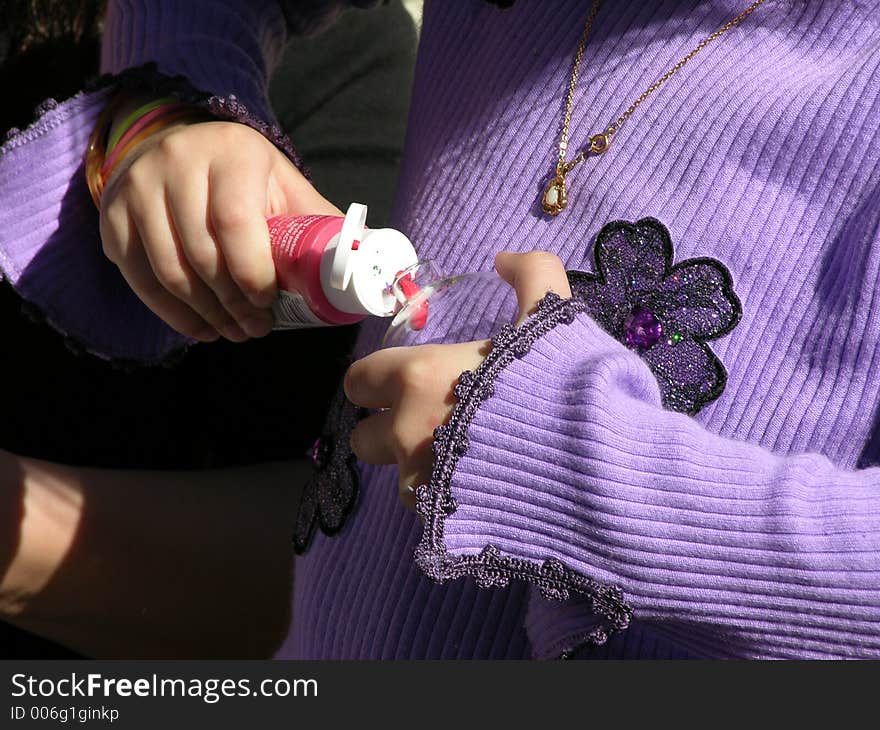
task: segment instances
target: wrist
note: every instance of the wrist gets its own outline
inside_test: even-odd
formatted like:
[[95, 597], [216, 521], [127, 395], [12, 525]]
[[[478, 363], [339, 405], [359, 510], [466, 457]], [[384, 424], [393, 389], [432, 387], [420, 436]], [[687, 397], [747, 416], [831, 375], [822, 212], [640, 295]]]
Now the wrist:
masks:
[[104, 187], [116, 171], [131, 164], [135, 156], [144, 149], [143, 142], [153, 140], [173, 127], [209, 119], [209, 115], [203, 110], [172, 97], [153, 99], [139, 95], [117, 95], [99, 117], [88, 143], [85, 168], [87, 183], [94, 203], [99, 209]]
[[[107, 149], [112, 148], [119, 139], [121, 135], [136, 119], [132, 117], [140, 108], [153, 102], [161, 102], [162, 98], [143, 93], [130, 93], [120, 92], [115, 104], [107, 132]], [[163, 97], [167, 100], [171, 97]]]

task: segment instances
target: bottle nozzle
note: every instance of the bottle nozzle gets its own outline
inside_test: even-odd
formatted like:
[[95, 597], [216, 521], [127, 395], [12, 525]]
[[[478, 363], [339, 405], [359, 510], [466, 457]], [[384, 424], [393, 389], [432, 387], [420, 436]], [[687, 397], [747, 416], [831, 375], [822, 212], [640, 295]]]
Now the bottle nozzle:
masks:
[[428, 300], [435, 288], [434, 283], [440, 279], [434, 266], [428, 261], [420, 261], [398, 272], [395, 277], [391, 289], [393, 294], [400, 306], [399, 316], [407, 318], [409, 327], [413, 330], [422, 330], [427, 324], [429, 312], [429, 304]]
[[395, 297], [402, 306], [409, 306], [413, 308], [409, 317], [410, 327], [414, 330], [421, 330], [427, 325], [428, 309], [428, 303], [426, 298], [422, 297], [423, 301], [416, 301], [422, 292], [421, 287], [414, 281], [411, 270], [405, 270], [397, 273], [392, 287]]

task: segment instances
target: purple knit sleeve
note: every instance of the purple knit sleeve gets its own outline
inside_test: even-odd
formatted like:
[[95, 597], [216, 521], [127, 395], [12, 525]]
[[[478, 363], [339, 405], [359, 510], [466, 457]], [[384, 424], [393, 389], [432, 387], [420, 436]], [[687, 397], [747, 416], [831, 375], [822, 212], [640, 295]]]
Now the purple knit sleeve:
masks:
[[267, 121], [273, 119], [267, 98], [267, 79], [283, 49], [286, 38], [286, 22], [279, 3], [271, 0], [170, 0], [160, 3], [143, 0], [112, 0], [108, 4], [103, 35], [101, 69], [103, 73], [117, 73], [153, 62], [159, 72], [168, 76], [183, 76], [196, 88], [220, 97], [235, 97], [256, 115]]
[[585, 644], [598, 644], [633, 621], [644, 623], [696, 656], [758, 658], [880, 657], [880, 467], [849, 472], [817, 454], [777, 455], [762, 447], [711, 434], [694, 418], [662, 408], [658, 383], [642, 359], [603, 331], [577, 301], [547, 295], [537, 314], [517, 329], [505, 328], [479, 370], [465, 374], [456, 389], [458, 402], [450, 422], [438, 431], [435, 441], [436, 464], [430, 484], [417, 489], [418, 507], [426, 526], [415, 558], [424, 571], [438, 581], [471, 574], [481, 585], [502, 585], [511, 580], [527, 580], [534, 586], [526, 625], [537, 658], [560, 657]]
[[313, 33], [332, 22], [341, 9], [349, 5], [365, 7], [375, 4], [376, 0], [166, 0], [160, 3], [148, 0], [109, 0], [103, 35], [101, 71], [116, 74], [124, 70], [152, 63], [166, 76], [183, 76], [196, 88], [222, 98], [236, 98], [254, 115], [267, 122], [273, 119], [267, 96], [267, 82], [272, 70], [280, 59], [289, 32], [300, 34]]

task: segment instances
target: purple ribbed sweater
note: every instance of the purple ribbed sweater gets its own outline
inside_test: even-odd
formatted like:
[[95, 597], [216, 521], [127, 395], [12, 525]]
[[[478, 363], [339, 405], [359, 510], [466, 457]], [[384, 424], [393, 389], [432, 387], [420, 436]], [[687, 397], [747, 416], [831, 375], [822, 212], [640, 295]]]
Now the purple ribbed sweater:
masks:
[[[586, 657], [880, 657], [880, 485], [878, 421], [880, 367], [880, 2], [772, 0], [706, 50], [641, 106], [603, 157], [587, 161], [572, 173], [569, 208], [554, 220], [540, 214], [535, 204], [551, 169], [571, 63], [589, 2], [519, 0], [504, 13], [478, 0], [426, 3], [412, 108], [394, 224], [448, 271], [488, 269], [497, 250], [550, 249], [574, 269], [591, 270], [591, 244], [605, 222], [656, 217], [670, 230], [676, 260], [710, 256], [727, 266], [743, 309], [734, 331], [710, 344], [728, 371], [724, 394], [693, 417], [663, 409], [657, 381], [643, 359], [604, 331], [580, 307], [552, 301], [518, 331], [506, 331], [484, 367], [462, 385], [451, 424], [438, 438], [435, 474], [418, 495], [426, 526], [398, 505], [395, 469], [363, 467], [358, 500], [338, 535], [317, 533], [296, 567], [293, 628], [279, 657], [552, 657], [572, 653]], [[108, 26], [115, 59], [109, 71], [157, 59], [164, 72], [184, 72], [205, 89], [224, 96], [234, 92], [256, 115], [264, 115], [265, 48], [282, 16], [253, 2], [217, 1], [167, 4], [164, 17], [142, 12], [139, 2], [117, 3]], [[601, 10], [586, 50], [572, 116], [572, 146], [619, 115], [652, 81], [710, 32], [746, 7], [744, 0], [608, 3]], [[0, 165], [4, 177], [79, 116], [73, 111], [4, 150]], [[71, 166], [42, 158], [43, 179], [61, 187]], [[369, 323], [357, 348], [362, 355], [377, 346], [385, 323]], [[176, 39], [195, 27], [218, 40], [175, 47]], [[22, 209], [3, 212], [3, 219], [21, 220]], [[1, 237], [6, 274], [11, 248]], [[226, 63], [241, 50], [249, 62]]]

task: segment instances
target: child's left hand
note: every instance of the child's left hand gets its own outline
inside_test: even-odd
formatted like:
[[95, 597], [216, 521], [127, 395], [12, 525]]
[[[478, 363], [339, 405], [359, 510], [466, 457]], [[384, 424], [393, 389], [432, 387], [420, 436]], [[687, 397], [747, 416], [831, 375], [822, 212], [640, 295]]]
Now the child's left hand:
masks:
[[[434, 429], [448, 420], [455, 404], [453, 389], [462, 371], [477, 369], [491, 348], [490, 340], [463, 343], [391, 348], [377, 351], [353, 364], [345, 375], [344, 391], [351, 402], [362, 407], [382, 410], [360, 422], [351, 434], [352, 449], [359, 459], [369, 464], [399, 464], [399, 484], [401, 501], [411, 510], [415, 503], [413, 488], [429, 481], [433, 463], [432, 443]], [[520, 322], [532, 311], [543, 296], [552, 291], [564, 298], [571, 297], [571, 292], [563, 263], [557, 256], [543, 251], [533, 251], [525, 254], [499, 253], [494, 261], [496, 270], [516, 291]]]

